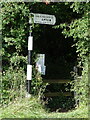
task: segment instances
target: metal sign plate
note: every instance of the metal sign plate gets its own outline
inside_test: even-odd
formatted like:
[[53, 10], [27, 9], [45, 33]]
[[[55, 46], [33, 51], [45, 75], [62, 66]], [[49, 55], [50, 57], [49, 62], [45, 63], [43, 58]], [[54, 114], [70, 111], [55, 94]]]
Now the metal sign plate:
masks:
[[53, 15], [43, 14], [33, 13], [33, 15], [34, 23], [45, 24], [54, 25], [56, 22], [56, 17]]
[[38, 54], [37, 58], [38, 56], [37, 60], [36, 65], [36, 67], [39, 72], [43, 75], [45, 75], [46, 67], [44, 64], [45, 64], [45, 54]]

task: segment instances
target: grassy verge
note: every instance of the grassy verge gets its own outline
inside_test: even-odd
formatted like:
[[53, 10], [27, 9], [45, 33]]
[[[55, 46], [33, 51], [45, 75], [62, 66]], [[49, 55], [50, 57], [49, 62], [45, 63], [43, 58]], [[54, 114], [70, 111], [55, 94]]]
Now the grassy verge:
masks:
[[0, 119], [3, 118], [88, 118], [88, 107], [84, 106], [85, 107], [78, 108], [78, 109], [63, 113], [53, 112], [49, 113], [51, 112], [46, 111], [46, 109], [41, 105], [39, 100], [35, 97], [30, 97], [32, 98], [26, 98], [16, 101], [8, 106], [9, 107], [4, 107], [0, 108]]

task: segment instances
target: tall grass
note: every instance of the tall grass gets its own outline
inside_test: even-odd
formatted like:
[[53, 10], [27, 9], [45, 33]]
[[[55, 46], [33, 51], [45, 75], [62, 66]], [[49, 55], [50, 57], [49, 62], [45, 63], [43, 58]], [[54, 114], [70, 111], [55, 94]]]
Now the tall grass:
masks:
[[24, 98], [20, 100], [21, 99], [16, 99], [18, 100], [13, 102], [15, 103], [9, 105], [8, 107], [4, 107], [0, 108], [0, 118], [40, 118], [38, 119], [43, 118], [88, 118], [88, 109], [85, 105], [82, 109], [82, 107], [75, 110], [74, 110], [67, 112], [62, 113], [56, 112], [48, 112], [44, 106], [44, 104], [43, 106], [37, 96], [31, 96], [31, 98]]

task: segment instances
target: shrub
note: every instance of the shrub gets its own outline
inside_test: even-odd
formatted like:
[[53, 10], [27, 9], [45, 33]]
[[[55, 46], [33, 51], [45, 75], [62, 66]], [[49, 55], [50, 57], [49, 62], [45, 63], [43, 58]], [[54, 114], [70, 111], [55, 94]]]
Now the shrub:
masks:
[[6, 104], [7, 104], [11, 101], [15, 99], [17, 97], [21, 97], [19, 96], [23, 97], [25, 94], [24, 95], [25, 91], [25, 86], [26, 76], [23, 69], [21, 68], [15, 67], [17, 68], [9, 67], [10, 68], [6, 71], [2, 73], [2, 77], [1, 88], [1, 96], [0, 100], [1, 98], [1, 103]]
[[87, 105], [88, 103], [88, 93], [89, 89], [88, 76], [88, 71], [89, 73], [88, 68], [88, 61], [86, 61], [83, 63], [83, 67], [82, 76], [76, 76], [78, 75], [74, 76], [74, 81], [70, 84], [72, 84], [72, 89], [70, 90], [74, 91], [75, 94], [76, 104], [77, 105], [79, 101], [79, 104], [83, 105], [83, 104]]
[[47, 83], [43, 83], [43, 79], [41, 75], [34, 66], [33, 68], [33, 73], [31, 86], [31, 88], [32, 86], [31, 91], [33, 95], [38, 95], [40, 98], [43, 97], [43, 94], [47, 85]]

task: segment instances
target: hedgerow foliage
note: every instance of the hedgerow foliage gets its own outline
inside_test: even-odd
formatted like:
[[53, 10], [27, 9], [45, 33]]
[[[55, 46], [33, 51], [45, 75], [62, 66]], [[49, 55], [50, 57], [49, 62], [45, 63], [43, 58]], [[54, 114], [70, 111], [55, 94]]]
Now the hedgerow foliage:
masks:
[[[26, 1], [26, 3], [22, 2], [8, 2], [6, 3], [2, 3], [2, 36], [3, 34], [2, 41], [2, 54], [3, 58], [2, 71], [2, 78], [1, 83], [2, 89], [0, 90], [1, 98], [1, 103], [5, 103], [6, 104], [17, 97], [22, 96], [22, 97], [25, 96], [26, 86], [26, 68], [27, 64], [28, 44], [27, 46], [28, 42], [29, 30], [30, 29], [29, 20], [30, 9], [28, 8], [34, 3], [29, 3], [29, 5]], [[37, 95], [41, 86], [40, 85], [42, 84], [41, 79], [40, 75], [37, 76], [38, 73], [34, 74], [36, 72], [33, 72], [32, 92], [32, 93]], [[36, 79], [39, 77], [40, 79]], [[37, 91], [36, 93], [34, 92]]]
[[25, 86], [26, 76], [24, 72], [23, 68], [18, 68], [20, 67], [14, 68], [11, 66], [12, 67], [8, 67], [10, 68], [4, 72], [3, 73], [1, 85], [1, 86], [0, 90], [1, 89], [0, 93], [1, 95], [0, 100], [0, 104], [3, 104], [1, 105], [6, 104], [7, 105], [9, 103], [13, 100], [17, 99], [18, 96], [20, 100], [22, 97], [25, 97]]
[[[20, 80], [19, 75], [19, 70], [22, 68], [15, 70], [16, 66], [24, 68], [22, 69], [23, 74], [25, 69], [25, 74], [21, 75], [21, 79], [23, 77], [25, 79], [26, 72], [27, 56], [27, 42], [29, 34], [29, 17], [30, 9], [33, 4], [34, 3], [22, 2], [16, 2], [18, 3], [12, 2], [8, 2], [10, 3], [2, 3], [2, 29], [3, 35], [2, 42], [2, 46], [3, 66], [3, 84], [6, 85], [7, 78], [11, 79], [10, 76], [12, 76], [12, 79], [15, 81], [16, 78]], [[54, 5], [49, 6], [45, 7], [42, 3], [42, 5], [38, 3], [35, 4], [34, 11], [41, 12], [40, 9], [44, 13], [51, 13], [57, 15], [58, 17], [57, 23], [59, 23], [59, 19], [62, 24], [61, 24], [57, 27], [59, 27], [63, 29], [63, 33], [65, 36], [66, 37], [73, 37], [73, 38], [75, 42], [74, 46], [76, 46], [78, 55], [79, 62], [79, 66], [81, 66], [81, 63], [83, 63], [83, 67], [82, 78], [81, 80], [78, 85], [75, 86], [73, 87], [74, 89], [74, 91], [76, 91], [81, 102], [83, 99], [85, 102], [88, 94], [87, 92], [88, 80], [88, 60], [90, 48], [90, 42], [88, 29], [89, 25], [88, 18], [89, 11], [88, 13], [89, 7], [89, 3], [81, 3], [77, 2], [75, 3], [67, 3], [61, 4], [63, 3], [57, 3], [56, 6]], [[34, 93], [37, 91], [39, 91], [39, 89], [42, 83], [40, 75], [34, 71], [33, 76], [33, 82], [32, 84], [33, 88], [32, 92]], [[40, 33], [38, 32], [42, 32], [42, 29], [38, 26], [40, 25], [35, 25], [34, 28], [34, 32], [35, 40], [39, 39]], [[12, 73], [11, 74], [9, 67], [12, 66], [13, 66], [13, 70], [15, 71], [16, 76], [18, 76], [14, 79], [14, 73], [11, 69]], [[71, 4], [71, 10], [73, 9], [73, 12], [71, 11], [68, 12], [68, 15], [67, 12], [67, 11], [69, 8]], [[74, 13], [80, 14], [80, 17], [75, 17], [73, 13]], [[77, 86], [80, 85], [79, 90]], [[25, 81], [24, 83], [22, 79], [22, 83], [25, 84]], [[65, 5], [68, 6], [66, 10], [66, 8]], [[7, 90], [9, 87], [10, 86], [7, 86]], [[6, 91], [3, 92], [6, 94]], [[74, 16], [74, 18], [71, 17]], [[17, 87], [17, 84], [15, 83], [16, 85]], [[65, 10], [64, 12], [62, 11]], [[85, 88], [83, 87], [86, 86]], [[7, 94], [6, 97], [8, 94], [7, 92]], [[36, 73], [36, 77], [35, 75]]]
[[[27, 45], [26, 45], [28, 30], [30, 28], [26, 26], [28, 26], [28, 22], [29, 10], [27, 6], [26, 7], [25, 3], [17, 3], [11, 2], [13, 3], [9, 2], [11, 3], [2, 3], [2, 33], [3, 31], [2, 36], [3, 34], [2, 43], [2, 49], [3, 63], [3, 67], [8, 68], [9, 65], [11, 64], [17, 66], [17, 64], [22, 64], [23, 67], [25, 63], [26, 65], [26, 57], [27, 57], [25, 53], [28, 51], [26, 51], [27, 49]], [[22, 54], [23, 53], [25, 54]]]
[[78, 14], [82, 14], [82, 16], [78, 19], [73, 20], [70, 24], [61, 24], [60, 27], [63, 28], [63, 33], [65, 36], [66, 37], [73, 37], [73, 38], [75, 42], [76, 43], [72, 46], [76, 46], [77, 50], [76, 52], [78, 53], [78, 65], [80, 68], [82, 63], [83, 65], [82, 77], [79, 81], [78, 76], [75, 76], [74, 86], [73, 87], [73, 92], [74, 90], [77, 94], [77, 100], [78, 98], [81, 103], [82, 103], [82, 102], [86, 104], [88, 103], [88, 93], [89, 85], [88, 81], [89, 77], [88, 79], [89, 69], [89, 62], [90, 46], [89, 29], [89, 7], [90, 7], [89, 3], [72, 3], [71, 7], [73, 10], [73, 12], [77, 12]]

